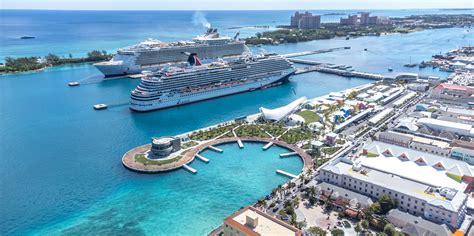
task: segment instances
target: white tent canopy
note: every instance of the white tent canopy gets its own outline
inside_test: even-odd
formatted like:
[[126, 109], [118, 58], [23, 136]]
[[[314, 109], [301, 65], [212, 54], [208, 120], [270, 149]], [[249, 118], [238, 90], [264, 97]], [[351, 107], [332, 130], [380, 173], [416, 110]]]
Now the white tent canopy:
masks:
[[287, 105], [277, 108], [273, 109], [269, 109], [262, 107], [261, 106], [260, 111], [265, 119], [268, 120], [279, 121], [292, 113], [308, 100], [307, 99], [306, 97], [302, 97]]

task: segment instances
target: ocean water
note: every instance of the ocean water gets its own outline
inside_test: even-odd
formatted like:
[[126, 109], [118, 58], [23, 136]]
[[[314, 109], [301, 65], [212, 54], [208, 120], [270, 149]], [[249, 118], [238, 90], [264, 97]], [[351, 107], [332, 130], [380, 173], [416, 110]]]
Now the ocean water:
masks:
[[[295, 76], [285, 85], [150, 113], [139, 114], [130, 112], [126, 106], [118, 105], [128, 101], [129, 93], [140, 81], [128, 79], [111, 80], [72, 88], [67, 86], [68, 82], [99, 75], [98, 70], [88, 64], [50, 68], [42, 72], [0, 75], [0, 212], [0, 234], [100, 234], [202, 235], [221, 222], [227, 215], [269, 193], [271, 189], [288, 180], [275, 174], [276, 168], [296, 173], [301, 169], [301, 162], [298, 158], [280, 159], [277, 154], [285, 151], [275, 147], [264, 153], [258, 144], [248, 145], [241, 152], [232, 145], [224, 146], [225, 153], [219, 154], [205, 151], [204, 155], [212, 160], [208, 165], [195, 160], [191, 165], [199, 171], [196, 176], [182, 170], [158, 175], [146, 175], [130, 172], [121, 166], [120, 157], [129, 149], [148, 142], [152, 136], [174, 135], [257, 112], [260, 106], [272, 108], [284, 105], [302, 96], [313, 97], [371, 82], [363, 79], [345, 78], [324, 74], [314, 73]], [[88, 49], [125, 46], [130, 41], [140, 40], [155, 31], [156, 22], [163, 18], [186, 19], [192, 24], [192, 12], [167, 12], [167, 16], [145, 11], [146, 21], [139, 17], [121, 18], [122, 12], [71, 12], [51, 13], [47, 11], [2, 11], [1, 25], [2, 55], [36, 55], [53, 51], [57, 53], [70, 53], [66, 49], [84, 53]], [[474, 42], [473, 34], [465, 29], [453, 28], [419, 32], [405, 35], [390, 35], [379, 37], [363, 37], [349, 40], [335, 39], [251, 49], [257, 52], [262, 50], [283, 53], [347, 46], [352, 49], [306, 57], [312, 59], [349, 65], [356, 69], [371, 72], [387, 73], [387, 67], [394, 67], [394, 73], [411, 72], [447, 77], [447, 73], [430, 69], [404, 68], [402, 64], [430, 59], [431, 55]], [[206, 16], [214, 25], [258, 25], [283, 22], [291, 12], [208, 12]], [[163, 23], [159, 32], [172, 38], [188, 38], [198, 33], [198, 29], [177, 28]], [[5, 37], [14, 37], [13, 29], [21, 34], [48, 35], [28, 42], [35, 45], [25, 45], [27, 41], [6, 42]], [[98, 103], [113, 104], [107, 111], [94, 111], [91, 106]], [[144, 34], [138, 36], [126, 31], [126, 27]], [[388, 15], [404, 14], [411, 11], [394, 11]], [[92, 29], [98, 34], [89, 34]]]
[[[263, 25], [270, 26], [272, 30], [276, 26], [289, 24], [289, 20], [294, 11], [203, 11], [199, 12], [187, 11], [56, 11], [6, 10], [0, 9], [0, 43], [2, 47], [0, 51], [0, 60], [3, 61], [6, 56], [44, 56], [49, 53], [53, 53], [67, 57], [70, 53], [74, 56], [83, 56], [86, 52], [97, 49], [113, 52], [118, 48], [137, 43], [147, 38], [155, 38], [165, 41], [188, 40], [193, 37], [204, 32], [206, 23], [219, 29], [224, 35], [233, 36], [239, 31], [242, 37], [252, 36], [262, 29], [229, 29], [233, 27]], [[473, 10], [411, 9], [404, 10], [372, 10], [370, 14], [382, 16], [400, 17], [419, 14], [474, 14]], [[322, 14], [321, 22], [336, 22], [347, 14], [355, 14], [361, 10], [311, 10], [312, 14]], [[22, 40], [18, 38], [24, 35], [31, 35], [37, 38], [33, 40]], [[341, 15], [323, 15], [330, 13], [341, 13]]]

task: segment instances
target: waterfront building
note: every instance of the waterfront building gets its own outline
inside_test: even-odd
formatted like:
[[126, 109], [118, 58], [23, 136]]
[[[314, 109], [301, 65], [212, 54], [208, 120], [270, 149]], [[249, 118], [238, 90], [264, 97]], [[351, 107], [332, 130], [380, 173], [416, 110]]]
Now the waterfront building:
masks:
[[362, 194], [375, 198], [387, 195], [398, 201], [398, 209], [416, 216], [420, 216], [432, 222], [443, 224], [456, 228], [460, 227], [466, 217], [466, 203], [469, 196], [463, 192], [470, 190], [473, 182], [473, 167], [463, 162], [397, 146], [378, 142], [373, 142], [365, 147], [361, 157], [353, 159], [341, 158], [331, 162], [320, 170], [320, 180]]
[[151, 159], [160, 158], [164, 158], [168, 156], [172, 153], [180, 150], [181, 148], [181, 141], [179, 138], [171, 137], [158, 137], [160, 138], [153, 137], [151, 141], [151, 153], [154, 155], [150, 155]]
[[275, 235], [284, 236], [302, 236], [302, 231], [289, 224], [251, 206], [248, 206], [241, 209], [225, 219], [224, 222], [224, 226], [223, 236], [238, 236], [240, 235], [244, 236], [271, 236]]
[[348, 15], [348, 17], [346, 18], [340, 18], [340, 24], [343, 25], [357, 25], [358, 23], [358, 16], [356, 15]]
[[474, 88], [466, 86], [450, 84], [445, 83], [441, 83], [432, 90], [431, 96], [432, 98], [453, 100], [461, 98], [468, 98], [472, 96], [474, 92]]
[[361, 13], [360, 14], [360, 24], [363, 25], [368, 25], [369, 23], [369, 17], [370, 13], [368, 12], [363, 12]]
[[378, 17], [379, 16], [370, 16], [368, 20], [368, 24], [370, 25], [374, 25], [379, 24]]
[[290, 26], [295, 28], [304, 29], [315, 29], [320, 27], [321, 16], [319, 15], [312, 15], [312, 13], [307, 12], [303, 13], [299, 13], [300, 12], [296, 11], [293, 17], [292, 15], [290, 21]]
[[269, 109], [262, 107], [259, 109], [261, 113], [263, 119], [273, 121], [279, 121], [293, 113], [298, 109], [304, 104], [308, 101], [306, 97], [302, 97], [284, 106], [277, 108], [273, 109]]

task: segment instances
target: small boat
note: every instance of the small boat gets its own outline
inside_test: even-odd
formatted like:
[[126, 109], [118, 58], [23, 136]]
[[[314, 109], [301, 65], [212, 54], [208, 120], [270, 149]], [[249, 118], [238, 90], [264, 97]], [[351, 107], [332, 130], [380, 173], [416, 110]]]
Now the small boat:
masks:
[[393, 68], [392, 67], [388, 67], [388, 71], [391, 72], [393, 71]]
[[80, 84], [80, 83], [76, 81], [74, 82], [69, 82], [68, 85], [72, 87], [73, 86], [79, 86]]
[[349, 40], [350, 38], [351, 37], [346, 37], [345, 40]]
[[403, 66], [408, 67], [414, 67], [418, 65], [415, 63], [409, 63], [411, 64], [406, 64]]
[[36, 37], [32, 36], [24, 35], [26, 36], [21, 36], [20, 39], [33, 39]]
[[107, 105], [105, 104], [97, 104], [92, 107], [96, 110], [100, 110], [107, 109]]
[[364, 48], [364, 51], [367, 51], [367, 48]]

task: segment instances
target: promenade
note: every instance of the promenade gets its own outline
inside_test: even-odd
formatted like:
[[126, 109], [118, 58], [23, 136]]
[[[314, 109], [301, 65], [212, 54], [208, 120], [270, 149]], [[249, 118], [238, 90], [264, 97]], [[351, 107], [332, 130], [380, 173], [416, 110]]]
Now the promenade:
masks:
[[304, 150], [294, 145], [289, 144], [283, 141], [268, 138], [248, 137], [231, 137], [227, 138], [221, 138], [202, 143], [185, 151], [181, 158], [174, 162], [171, 162], [158, 165], [148, 165], [135, 161], [135, 156], [150, 150], [152, 144], [148, 144], [136, 147], [126, 152], [122, 158], [122, 162], [125, 167], [131, 170], [144, 173], [157, 173], [175, 170], [184, 166], [192, 162], [199, 153], [205, 149], [216, 145], [234, 142], [238, 142], [239, 139], [243, 142], [252, 142], [267, 143], [271, 142], [275, 145], [281, 146], [294, 152], [302, 159], [304, 165], [303, 168], [303, 172], [313, 168], [313, 162], [311, 156], [307, 154]]

